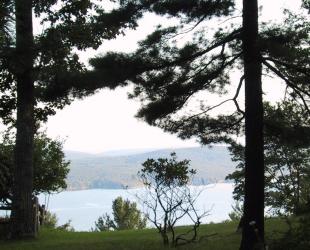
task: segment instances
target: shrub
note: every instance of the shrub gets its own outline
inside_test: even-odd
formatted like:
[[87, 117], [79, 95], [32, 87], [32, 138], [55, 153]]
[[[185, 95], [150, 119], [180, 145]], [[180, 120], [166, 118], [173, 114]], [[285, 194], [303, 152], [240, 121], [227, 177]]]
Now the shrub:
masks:
[[99, 218], [95, 223], [95, 229], [92, 231], [102, 231], [115, 230], [138, 229], [142, 229], [146, 227], [146, 218], [142, 214], [138, 208], [136, 202], [131, 202], [127, 199], [126, 201], [121, 197], [117, 197], [113, 202], [112, 206], [113, 214], [113, 219], [107, 214], [105, 214]]

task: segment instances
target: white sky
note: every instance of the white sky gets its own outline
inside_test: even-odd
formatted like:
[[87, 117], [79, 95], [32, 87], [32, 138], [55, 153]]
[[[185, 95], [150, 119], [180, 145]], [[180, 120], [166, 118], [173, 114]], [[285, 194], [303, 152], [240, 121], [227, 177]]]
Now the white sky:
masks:
[[[64, 146], [65, 150], [72, 150], [95, 153], [111, 150], [149, 148], [164, 148], [179, 147], [198, 146], [195, 140], [182, 141], [175, 136], [165, 133], [157, 128], [148, 126], [146, 123], [137, 120], [134, 116], [139, 106], [138, 102], [127, 99], [127, 94], [128, 88], [119, 88], [114, 91], [104, 90], [100, 91], [96, 94], [83, 100], [74, 101], [71, 105], [57, 112], [55, 116], [50, 117], [44, 128], [49, 136], [53, 138], [61, 138], [66, 140]], [[82, 55], [85, 61], [89, 58], [109, 50], [116, 50], [125, 52], [134, 50], [136, 47], [136, 42], [144, 37], [146, 33], [150, 33], [153, 28], [162, 20], [151, 15], [140, 21], [140, 27], [135, 31], [128, 32], [127, 36], [111, 41], [105, 42], [98, 51], [93, 51], [89, 50]], [[293, 8], [298, 6], [298, 0], [262, 0], [258, 2], [264, 6], [262, 19], [276, 19], [281, 15], [283, 6]], [[272, 98], [276, 98], [280, 92], [271, 90]]]

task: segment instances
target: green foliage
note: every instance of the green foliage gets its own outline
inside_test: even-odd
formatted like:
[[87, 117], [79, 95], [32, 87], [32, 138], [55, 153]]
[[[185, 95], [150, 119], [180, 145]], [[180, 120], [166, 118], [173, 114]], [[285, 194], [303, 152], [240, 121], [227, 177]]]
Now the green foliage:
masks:
[[71, 224], [71, 220], [68, 220], [65, 224], [61, 225], [56, 228], [58, 230], [70, 232], [74, 232], [75, 230]]
[[111, 231], [109, 230], [114, 229], [115, 225], [114, 222], [108, 214], [103, 214], [105, 215], [100, 216], [96, 222], [95, 221], [95, 226], [94, 230], [92, 227], [92, 231]]
[[151, 182], [157, 183], [154, 185], [161, 185], [170, 188], [177, 186], [183, 186], [188, 184], [192, 176], [197, 172], [193, 169], [189, 169], [189, 160], [177, 161], [177, 157], [175, 153], [171, 153], [171, 159], [164, 158], [160, 158], [156, 160], [152, 159], [146, 160], [142, 165], [143, 167], [139, 173], [140, 178], [142, 179], [144, 184], [149, 186], [155, 184]]
[[233, 211], [228, 214], [229, 217], [231, 221], [238, 221], [238, 223], [243, 215], [243, 206], [238, 202], [236, 202], [235, 205], [232, 206]]
[[[70, 162], [65, 160], [64, 154], [62, 150], [62, 141], [49, 139], [43, 132], [36, 135], [34, 142], [34, 185], [33, 194], [58, 192], [58, 191], [66, 188], [66, 178], [69, 171], [69, 166]], [[10, 202], [12, 193], [13, 177], [12, 175], [14, 158], [13, 159], [14, 143], [10, 134], [5, 134], [1, 143], [0, 144], [0, 156], [1, 160], [0, 167], [0, 202], [6, 204]]]
[[71, 220], [62, 225], [58, 226], [58, 219], [56, 214], [49, 211], [45, 211], [44, 219], [44, 223], [43, 227], [46, 229], [55, 229], [63, 231], [72, 232], [74, 232], [74, 228], [71, 225]]
[[[126, 1], [122, 1], [118, 8], [111, 11], [106, 11], [101, 3], [88, 0], [76, 1], [69, 1], [40, 0], [36, 1], [32, 1], [32, 9], [35, 16], [40, 22], [41, 31], [37, 34], [30, 34], [34, 39], [34, 49], [32, 52], [34, 60], [34, 65], [28, 65], [33, 72], [32, 77], [35, 84], [35, 115], [37, 121], [47, 121], [47, 117], [56, 113], [55, 109], [60, 109], [71, 102], [75, 98], [81, 97], [85, 94], [92, 94], [94, 91], [70, 91], [73, 85], [77, 83], [86, 84], [81, 76], [87, 71], [86, 66], [81, 62], [80, 57], [76, 50], [81, 51], [88, 49], [96, 49], [101, 45], [103, 41], [115, 38], [119, 35], [123, 34], [126, 29], [133, 29], [137, 26], [136, 19], [141, 16], [141, 12], [131, 3]], [[18, 69], [19, 58], [16, 54], [15, 27], [15, 12], [13, 0], [2, 0], [0, 6], [0, 87], [1, 91], [0, 98], [0, 118], [7, 124], [14, 124], [14, 111], [16, 107], [16, 76]]]
[[295, 223], [284, 235], [284, 236], [279, 239], [273, 240], [270, 245], [271, 245], [271, 250], [280, 250], [284, 249], [289, 250], [306, 250], [310, 248], [310, 216], [309, 209], [310, 207], [308, 207], [308, 212], [304, 214], [300, 217], [297, 220], [297, 224]]
[[[189, 160], [178, 161], [175, 153], [171, 153], [171, 158], [149, 159], [142, 164], [143, 168], [139, 171], [138, 175], [146, 188], [146, 194], [143, 198], [141, 195], [137, 196], [147, 211], [146, 213], [147, 217], [154, 225], [156, 227], [162, 238], [164, 245], [169, 245], [175, 247], [181, 244], [186, 244], [196, 241], [198, 237], [198, 230], [202, 218], [206, 216], [209, 213], [205, 211], [199, 214], [195, 207], [195, 202], [199, 196], [199, 192], [195, 194], [188, 187], [193, 176], [197, 172], [193, 169], [190, 169], [189, 164]], [[188, 217], [193, 224], [191, 230], [183, 234], [177, 234], [176, 229], [176, 224], [182, 217]]]
[[[95, 68], [92, 74], [97, 76], [96, 83], [92, 87], [97, 88], [108, 86], [112, 88], [126, 85], [130, 82], [134, 82], [134, 91], [128, 96], [141, 100], [142, 105], [136, 116], [151, 124], [155, 125], [184, 139], [193, 137], [197, 138], [204, 144], [215, 142], [230, 142], [234, 138], [230, 135], [239, 134], [243, 129], [244, 112], [238, 102], [240, 88], [243, 82], [242, 76], [239, 85], [230, 82], [229, 74], [233, 68], [238, 70], [243, 63], [242, 31], [240, 22], [233, 18], [227, 20], [227, 25], [223, 24], [214, 33], [209, 29], [208, 21], [215, 17], [234, 16], [234, 1], [206, 1], [136, 1], [132, 3], [143, 12], [148, 11], [161, 15], [175, 18], [180, 21], [177, 25], [165, 27], [160, 26], [143, 40], [139, 42], [139, 48], [132, 54], [109, 52], [104, 56], [91, 59], [90, 63]], [[286, 11], [285, 21], [280, 24], [273, 23], [261, 24], [259, 37], [260, 53], [262, 54], [263, 72], [281, 78], [287, 85], [287, 97], [296, 103], [304, 105], [309, 113], [308, 98], [310, 91], [308, 83], [309, 75], [309, 17], [303, 14], [296, 14]], [[210, 102], [210, 98], [198, 98], [203, 95], [215, 94], [221, 97], [228, 92], [228, 88], [232, 83], [235, 87], [235, 94], [214, 104]], [[228, 113], [222, 113], [217, 108], [230, 102], [236, 108]], [[186, 40], [179, 43], [179, 34], [186, 34]], [[198, 106], [197, 113], [188, 107]], [[304, 7], [309, 5], [304, 1]], [[83, 86], [76, 86], [83, 89]]]
[[3, 204], [7, 204], [12, 193], [13, 180], [12, 177], [12, 169], [13, 151], [13, 147], [8, 145], [4, 142], [5, 143], [0, 143], [0, 204], [5, 203]]
[[54, 229], [57, 227], [58, 219], [55, 213], [49, 212], [51, 211], [46, 211], [44, 217], [44, 226], [45, 228]]
[[310, 1], [308, 0], [302, 0], [303, 3], [303, 7], [307, 9], [308, 9], [309, 14], [310, 12]]
[[141, 229], [146, 227], [146, 218], [143, 218], [141, 213], [137, 208], [137, 203], [135, 202], [131, 202], [128, 200], [123, 200], [120, 196], [113, 201], [113, 203], [112, 207], [113, 211], [114, 221], [116, 225], [116, 229], [118, 230], [129, 229]]
[[[266, 188], [265, 187], [266, 198], [265, 202], [267, 206], [270, 206], [273, 212], [278, 213], [298, 214], [303, 212], [310, 200], [310, 157], [309, 138], [310, 134], [309, 119], [304, 110], [289, 102], [286, 102], [274, 107], [269, 104], [265, 103], [265, 146], [264, 150], [265, 154]], [[234, 191], [234, 198], [242, 202], [244, 193], [244, 146], [233, 143], [230, 149], [232, 156], [232, 160], [238, 162], [237, 171], [227, 176], [227, 179], [234, 180], [236, 184]]]
[[48, 138], [44, 133], [40, 133], [35, 137], [34, 144], [34, 194], [44, 193], [48, 193], [57, 192], [67, 187], [66, 178], [69, 172], [69, 168], [70, 162], [65, 160], [65, 156], [63, 150], [63, 142], [59, 140], [55, 140]]
[[95, 223], [95, 227], [94, 231], [108, 231], [112, 229], [115, 230], [141, 229], [146, 228], [146, 219], [137, 207], [137, 202], [131, 202], [127, 199], [126, 201], [121, 197], [117, 197], [113, 202], [112, 206], [113, 214], [113, 219], [107, 214], [100, 217], [98, 219]]

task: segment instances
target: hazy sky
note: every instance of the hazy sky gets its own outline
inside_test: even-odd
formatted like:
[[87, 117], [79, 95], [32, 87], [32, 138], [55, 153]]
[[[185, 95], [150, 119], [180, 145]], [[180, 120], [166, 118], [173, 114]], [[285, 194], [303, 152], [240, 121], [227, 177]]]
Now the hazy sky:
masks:
[[[96, 94], [83, 100], [74, 101], [71, 105], [60, 111], [54, 116], [49, 118], [48, 122], [44, 127], [48, 135], [54, 138], [58, 137], [66, 140], [64, 145], [66, 150], [73, 150], [96, 153], [112, 150], [125, 149], [152, 148], [184, 147], [198, 145], [195, 140], [183, 141], [172, 135], [163, 132], [157, 128], [148, 126], [146, 123], [137, 120], [134, 116], [139, 106], [138, 102], [127, 99], [127, 94], [128, 88], [119, 88], [114, 91], [102, 90]], [[85, 61], [90, 57], [94, 56], [109, 50], [130, 51], [136, 49], [136, 42], [140, 40], [156, 26], [163, 19], [155, 18], [152, 14], [139, 22], [141, 26], [135, 31], [128, 32], [127, 36], [111, 41], [105, 42], [98, 51], [93, 51], [89, 50], [82, 55]], [[266, 0], [258, 2], [263, 5], [262, 19], [277, 19], [281, 15], [283, 7], [297, 7], [299, 1], [293, 0]], [[277, 98], [279, 91], [273, 92], [271, 89], [272, 98]]]

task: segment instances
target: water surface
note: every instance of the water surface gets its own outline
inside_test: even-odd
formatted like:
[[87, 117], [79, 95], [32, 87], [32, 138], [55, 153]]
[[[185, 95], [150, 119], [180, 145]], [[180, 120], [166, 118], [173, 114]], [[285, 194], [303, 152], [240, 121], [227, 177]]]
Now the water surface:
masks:
[[[121, 196], [130, 200], [136, 201], [135, 195], [144, 191], [140, 188], [127, 190], [121, 189], [97, 189], [77, 191], [67, 191], [56, 194], [50, 196], [48, 205], [48, 209], [57, 215], [59, 224], [60, 226], [70, 220], [72, 225], [76, 231], [87, 231], [94, 227], [94, 223], [98, 217], [105, 213], [112, 214], [112, 202], [116, 197]], [[205, 211], [210, 210], [209, 215], [202, 221], [203, 223], [214, 222], [219, 222], [228, 219], [228, 213], [232, 210], [231, 206], [233, 202], [232, 196], [233, 184], [227, 183], [221, 183], [204, 186], [192, 187], [195, 190], [202, 190], [195, 207], [200, 211]], [[191, 223], [189, 219], [182, 219], [179, 224], [185, 225]], [[41, 204], [45, 202], [45, 196], [40, 194], [39, 198]], [[143, 211], [143, 206], [139, 208]]]

